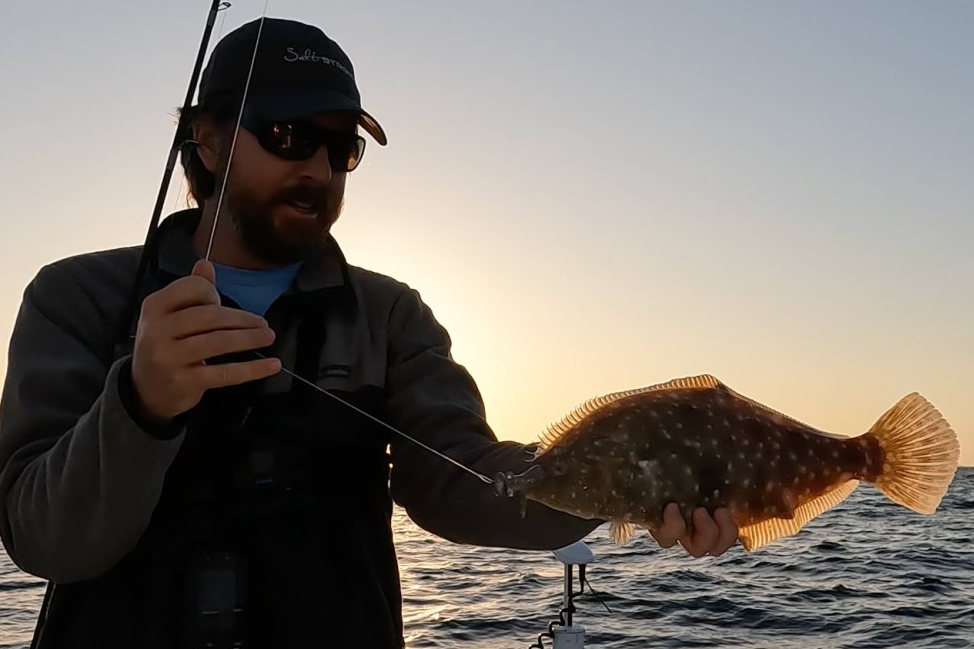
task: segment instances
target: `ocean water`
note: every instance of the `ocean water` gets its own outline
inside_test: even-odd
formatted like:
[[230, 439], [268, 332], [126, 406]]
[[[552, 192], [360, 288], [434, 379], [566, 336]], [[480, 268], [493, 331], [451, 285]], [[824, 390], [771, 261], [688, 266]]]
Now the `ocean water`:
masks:
[[[575, 621], [586, 628], [586, 647], [606, 649], [683, 648], [699, 647], [789, 649], [974, 648], [974, 468], [961, 469], [936, 516], [922, 517], [890, 502], [869, 485], [862, 485], [847, 501], [813, 521], [797, 535], [747, 554], [737, 546], [720, 558], [691, 559], [678, 549], [662, 551], [644, 534], [623, 548], [609, 542], [605, 526], [586, 539], [597, 556], [586, 576], [611, 609], [609, 613], [593, 597], [577, 600]], [[452, 545], [419, 529], [398, 509], [395, 520], [403, 583], [405, 625], [409, 649], [527, 649], [557, 616], [561, 601], [563, 569], [550, 553], [501, 550]], [[18, 570], [0, 553], [0, 648], [27, 647], [43, 593], [43, 582]]]

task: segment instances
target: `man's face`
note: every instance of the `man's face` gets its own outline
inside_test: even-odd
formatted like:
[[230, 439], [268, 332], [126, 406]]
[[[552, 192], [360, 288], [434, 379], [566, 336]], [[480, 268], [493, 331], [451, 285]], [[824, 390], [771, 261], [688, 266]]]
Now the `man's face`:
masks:
[[[341, 212], [347, 172], [342, 169], [332, 169], [324, 145], [310, 159], [297, 161], [284, 159], [264, 149], [253, 134], [243, 127], [238, 133], [219, 220], [229, 219], [242, 241], [252, 254], [272, 264], [286, 264], [304, 260], [321, 247], [330, 228]], [[353, 113], [319, 113], [306, 119], [325, 129], [355, 132], [357, 120]], [[232, 127], [221, 140], [216, 195], [208, 199], [216, 202], [232, 138]]]

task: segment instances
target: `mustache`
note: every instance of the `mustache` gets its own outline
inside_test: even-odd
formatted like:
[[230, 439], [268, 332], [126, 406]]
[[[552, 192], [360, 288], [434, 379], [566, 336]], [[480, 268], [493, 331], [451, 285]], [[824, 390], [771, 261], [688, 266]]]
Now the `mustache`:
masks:
[[283, 203], [290, 203], [297, 202], [310, 204], [313, 209], [321, 211], [327, 208], [329, 204], [329, 196], [327, 187], [320, 185], [315, 185], [305, 184], [303, 185], [297, 185], [280, 191], [274, 198], [274, 202]]

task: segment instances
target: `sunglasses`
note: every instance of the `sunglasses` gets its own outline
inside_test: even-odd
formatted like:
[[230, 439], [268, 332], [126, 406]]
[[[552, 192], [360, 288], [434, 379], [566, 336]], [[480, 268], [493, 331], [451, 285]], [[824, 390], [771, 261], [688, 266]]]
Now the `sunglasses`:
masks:
[[358, 134], [348, 131], [326, 129], [306, 120], [280, 121], [266, 121], [246, 114], [241, 121], [241, 126], [254, 135], [261, 147], [272, 154], [284, 159], [294, 161], [309, 160], [323, 145], [326, 149], [329, 162], [333, 171], [351, 172], [360, 164], [365, 148], [365, 139]]

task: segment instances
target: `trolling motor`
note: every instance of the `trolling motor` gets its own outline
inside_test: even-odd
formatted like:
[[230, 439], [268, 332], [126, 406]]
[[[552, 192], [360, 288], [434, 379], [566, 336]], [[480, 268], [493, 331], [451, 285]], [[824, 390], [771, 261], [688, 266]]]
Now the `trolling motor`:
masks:
[[[563, 605], [559, 612], [559, 619], [549, 623], [547, 632], [538, 635], [537, 641], [527, 649], [547, 649], [544, 643], [545, 637], [552, 641], [551, 649], [584, 649], [584, 628], [573, 624], [573, 616], [575, 612], [574, 599], [584, 593], [587, 581], [585, 577], [586, 566], [594, 560], [594, 554], [585, 542], [579, 541], [553, 552], [555, 556], [564, 566], [564, 586]], [[573, 591], [573, 583], [574, 569], [577, 565], [578, 569], [580, 588], [577, 592]], [[594, 593], [589, 583], [590, 592]], [[602, 602], [608, 611], [608, 606]]]

